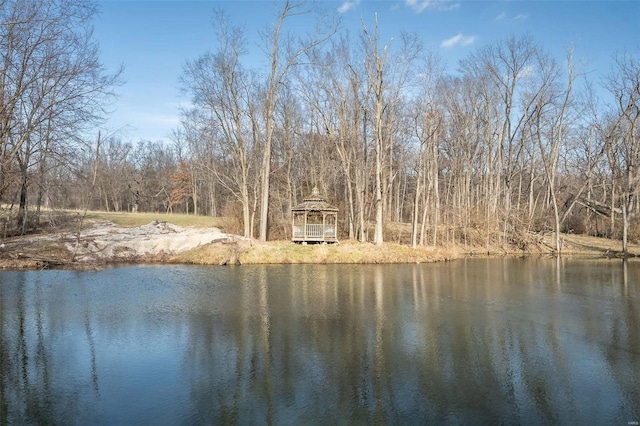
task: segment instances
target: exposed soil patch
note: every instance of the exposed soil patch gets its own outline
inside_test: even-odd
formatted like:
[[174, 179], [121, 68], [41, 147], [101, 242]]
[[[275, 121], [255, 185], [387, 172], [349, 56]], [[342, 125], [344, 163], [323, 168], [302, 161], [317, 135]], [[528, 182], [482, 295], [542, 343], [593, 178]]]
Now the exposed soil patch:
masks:
[[38, 268], [92, 265], [111, 263], [145, 261], [168, 261], [175, 255], [203, 245], [214, 243], [236, 241], [239, 237], [223, 233], [217, 228], [184, 228], [165, 222], [154, 221], [146, 225], [131, 228], [118, 226], [111, 222], [101, 221], [94, 224], [81, 232], [79, 236], [74, 232], [58, 232], [53, 234], [18, 237], [5, 240], [0, 246], [0, 267], [7, 269], [25, 268], [30, 269]]
[[[130, 228], [120, 227], [110, 222], [100, 222], [81, 234], [80, 241], [77, 248], [75, 260], [82, 262], [89, 262], [97, 260], [123, 260], [160, 255], [172, 255], [186, 251], [202, 245], [219, 242], [224, 242], [237, 238], [223, 233], [217, 228], [184, 228], [165, 222], [155, 221], [149, 224], [138, 227]], [[64, 243], [66, 248], [71, 254], [76, 248], [76, 237]]]

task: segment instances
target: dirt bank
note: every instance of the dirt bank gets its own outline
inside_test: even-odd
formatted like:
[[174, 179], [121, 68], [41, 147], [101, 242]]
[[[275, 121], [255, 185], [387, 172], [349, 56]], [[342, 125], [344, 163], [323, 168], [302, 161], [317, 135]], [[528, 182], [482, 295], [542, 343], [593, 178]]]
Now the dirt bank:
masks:
[[165, 222], [154, 221], [146, 225], [135, 227], [122, 227], [107, 221], [100, 221], [92, 224], [80, 232], [63, 231], [46, 234], [11, 238], [0, 243], [0, 267], [7, 269], [62, 267], [80, 267], [91, 265], [102, 265], [107, 263], [168, 261], [177, 254], [208, 244], [235, 242], [242, 238], [224, 233], [217, 228], [185, 228]]
[[65, 241], [65, 247], [71, 254], [76, 250], [75, 260], [79, 262], [91, 262], [105, 260], [123, 260], [159, 256], [157, 255], [170, 256], [207, 244], [232, 241], [237, 238], [223, 233], [217, 228], [184, 228], [165, 222], [154, 222], [138, 227], [130, 228], [120, 227], [110, 222], [100, 222], [81, 234], [79, 245], [76, 238]]

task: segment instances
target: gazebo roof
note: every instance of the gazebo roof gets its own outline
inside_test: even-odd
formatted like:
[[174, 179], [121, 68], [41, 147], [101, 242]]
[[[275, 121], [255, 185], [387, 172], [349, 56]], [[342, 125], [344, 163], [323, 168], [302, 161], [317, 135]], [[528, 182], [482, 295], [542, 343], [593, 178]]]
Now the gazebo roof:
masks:
[[318, 188], [314, 187], [311, 195], [303, 199], [302, 203], [292, 209], [292, 211], [326, 211], [337, 212], [339, 209], [329, 204], [324, 198], [320, 196]]

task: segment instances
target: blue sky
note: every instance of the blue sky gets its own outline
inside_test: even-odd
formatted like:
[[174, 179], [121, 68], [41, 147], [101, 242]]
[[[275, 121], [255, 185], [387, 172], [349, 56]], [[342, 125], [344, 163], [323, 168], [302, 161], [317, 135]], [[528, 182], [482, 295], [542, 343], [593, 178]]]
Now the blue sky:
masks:
[[[342, 18], [342, 26], [355, 36], [361, 29], [363, 19], [370, 27], [377, 12], [382, 42], [399, 36], [402, 30], [417, 33], [427, 48], [439, 51], [451, 71], [455, 71], [458, 61], [477, 48], [509, 35], [530, 34], [559, 60], [563, 60], [565, 47], [573, 43], [577, 44], [576, 57], [589, 60], [588, 68], [595, 82], [612, 67], [612, 54], [625, 51], [638, 53], [640, 49], [640, 1], [502, 1], [364, 0], [334, 1], [320, 1], [320, 6], [338, 12]], [[124, 141], [168, 140], [172, 129], [178, 125], [179, 105], [188, 105], [188, 98], [179, 93], [179, 79], [184, 63], [216, 48], [216, 42], [211, 24], [214, 9], [224, 9], [234, 23], [246, 28], [255, 57], [259, 58], [260, 30], [272, 22], [276, 9], [273, 1], [195, 1], [149, 0], [137, 1], [99, 0], [101, 12], [94, 21], [95, 37], [100, 44], [102, 62], [111, 72], [123, 63], [125, 84], [117, 89], [121, 98], [111, 107], [114, 111], [105, 126], [109, 132], [120, 131]], [[296, 18], [286, 23], [291, 31], [304, 31], [309, 24], [309, 20]]]

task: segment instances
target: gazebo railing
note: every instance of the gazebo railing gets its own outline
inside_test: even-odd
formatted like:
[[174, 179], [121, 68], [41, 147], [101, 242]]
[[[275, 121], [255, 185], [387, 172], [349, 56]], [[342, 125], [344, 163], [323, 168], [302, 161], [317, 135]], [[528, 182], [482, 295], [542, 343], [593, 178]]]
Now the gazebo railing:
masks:
[[295, 238], [336, 238], [334, 225], [310, 224], [306, 224], [306, 233], [305, 230], [305, 225], [294, 225], [294, 229], [293, 236]]

